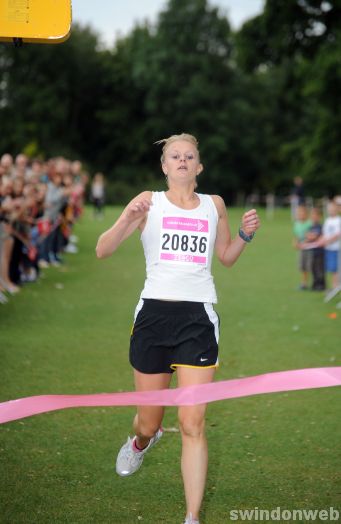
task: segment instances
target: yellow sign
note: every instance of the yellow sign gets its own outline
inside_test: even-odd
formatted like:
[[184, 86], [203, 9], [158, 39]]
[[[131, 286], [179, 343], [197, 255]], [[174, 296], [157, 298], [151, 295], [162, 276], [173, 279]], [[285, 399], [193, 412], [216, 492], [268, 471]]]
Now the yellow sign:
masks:
[[71, 28], [71, 0], [0, 0], [0, 41], [11, 41], [19, 39], [24, 42], [41, 43], [59, 43], [65, 41], [69, 36]]

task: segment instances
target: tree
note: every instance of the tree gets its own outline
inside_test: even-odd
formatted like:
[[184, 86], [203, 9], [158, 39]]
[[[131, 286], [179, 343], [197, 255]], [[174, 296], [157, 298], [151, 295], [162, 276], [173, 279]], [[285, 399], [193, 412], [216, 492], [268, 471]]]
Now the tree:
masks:
[[302, 57], [312, 60], [324, 42], [334, 40], [341, 22], [341, 7], [337, 1], [310, 0], [267, 0], [262, 14], [246, 22], [236, 36], [238, 48], [238, 62], [241, 67], [249, 71], [253, 71], [261, 65], [271, 66], [281, 64], [284, 60]]
[[303, 173], [311, 189], [316, 193], [321, 190], [322, 181], [325, 192], [331, 195], [341, 193], [341, 151], [340, 147], [341, 141], [341, 64], [340, 60], [341, 52], [341, 30], [334, 41], [326, 41], [319, 51], [313, 64], [305, 67], [306, 77], [305, 93], [307, 101], [305, 112], [310, 124], [310, 131], [303, 141]]
[[[271, 131], [267, 135], [265, 154], [267, 160], [266, 179], [265, 186], [287, 191], [293, 176], [299, 174], [305, 178], [308, 188], [317, 195], [324, 188], [334, 192], [340, 189], [340, 182], [336, 184], [339, 160], [338, 150], [339, 134], [339, 118], [337, 109], [330, 110], [329, 105], [338, 107], [339, 103], [340, 72], [337, 56], [339, 56], [338, 37], [340, 25], [340, 8], [336, 2], [329, 2], [294, 0], [280, 2], [268, 0], [262, 14], [245, 23], [236, 36], [236, 58], [238, 66], [253, 80], [262, 78], [270, 110], [264, 113], [266, 128]], [[323, 153], [330, 151], [327, 162], [323, 160]]]
[[80, 28], [74, 25], [71, 38], [64, 44], [56, 46], [40, 45], [25, 45], [21, 48], [16, 48], [9, 44], [2, 44], [0, 49], [0, 69], [2, 80], [2, 94], [0, 112], [0, 117], [6, 132], [1, 135], [0, 146], [2, 150], [21, 151], [28, 142], [36, 141], [41, 152], [48, 156], [56, 154], [80, 155], [91, 160], [92, 156], [91, 152], [96, 145], [96, 129], [98, 125], [96, 118], [97, 101], [101, 91], [102, 66], [101, 55], [98, 51], [98, 37], [88, 28]]
[[241, 77], [236, 74], [232, 59], [232, 34], [227, 19], [220, 14], [217, 8], [212, 7], [204, 0], [190, 0], [186, 2], [171, 0], [165, 10], [160, 14], [154, 39], [154, 44], [144, 68], [140, 69], [139, 80], [145, 86], [146, 96], [145, 105], [148, 118], [148, 134], [154, 140], [184, 131], [197, 135], [200, 141], [202, 157], [205, 166], [205, 170], [199, 181], [201, 190], [219, 191], [227, 196], [236, 191], [243, 177], [251, 179], [249, 163], [243, 162], [244, 156], [241, 152], [241, 143], [247, 140], [248, 128], [248, 104], [242, 104], [240, 93], [246, 88]]

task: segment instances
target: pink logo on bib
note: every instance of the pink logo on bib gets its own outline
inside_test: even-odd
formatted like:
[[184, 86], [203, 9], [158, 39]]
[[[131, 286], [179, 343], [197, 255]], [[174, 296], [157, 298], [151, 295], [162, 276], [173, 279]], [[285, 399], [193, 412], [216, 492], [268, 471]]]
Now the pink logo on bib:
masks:
[[208, 220], [204, 220], [194, 219], [183, 217], [163, 217], [163, 229], [181, 230], [186, 231], [206, 233], [208, 232]]

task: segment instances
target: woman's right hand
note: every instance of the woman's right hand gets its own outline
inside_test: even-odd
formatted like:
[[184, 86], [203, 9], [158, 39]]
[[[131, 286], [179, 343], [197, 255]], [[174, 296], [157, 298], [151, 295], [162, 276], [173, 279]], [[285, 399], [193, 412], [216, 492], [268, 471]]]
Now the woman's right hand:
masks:
[[151, 199], [145, 198], [141, 198], [137, 197], [137, 198], [131, 201], [127, 206], [123, 212], [122, 216], [130, 223], [132, 223], [140, 219], [142, 220], [146, 215], [151, 207], [152, 203]]
[[146, 191], [133, 199], [126, 207], [119, 218], [111, 228], [106, 231], [99, 237], [96, 248], [96, 253], [98, 258], [104, 258], [111, 255], [125, 239], [127, 239], [136, 229], [140, 227], [148, 212], [152, 204], [152, 193]]

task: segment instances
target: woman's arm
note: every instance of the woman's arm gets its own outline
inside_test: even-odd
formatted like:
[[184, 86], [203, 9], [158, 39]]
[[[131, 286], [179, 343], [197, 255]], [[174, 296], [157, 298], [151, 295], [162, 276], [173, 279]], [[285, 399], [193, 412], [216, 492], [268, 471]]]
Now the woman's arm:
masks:
[[[216, 206], [218, 214], [218, 218], [217, 233], [215, 245], [216, 254], [223, 265], [230, 267], [235, 263], [244, 249], [246, 244], [246, 243], [238, 234], [232, 241], [225, 204], [222, 198], [218, 196], [212, 196], [214, 202]], [[260, 221], [255, 208], [243, 214], [241, 228], [245, 234], [249, 236], [257, 230], [260, 226]]]
[[119, 246], [127, 238], [138, 228], [142, 230], [146, 220], [147, 214], [152, 204], [152, 193], [149, 191], [145, 191], [133, 199], [126, 207], [118, 219], [112, 227], [106, 231], [99, 237], [96, 248], [96, 253], [98, 258], [105, 258], [111, 255]]

